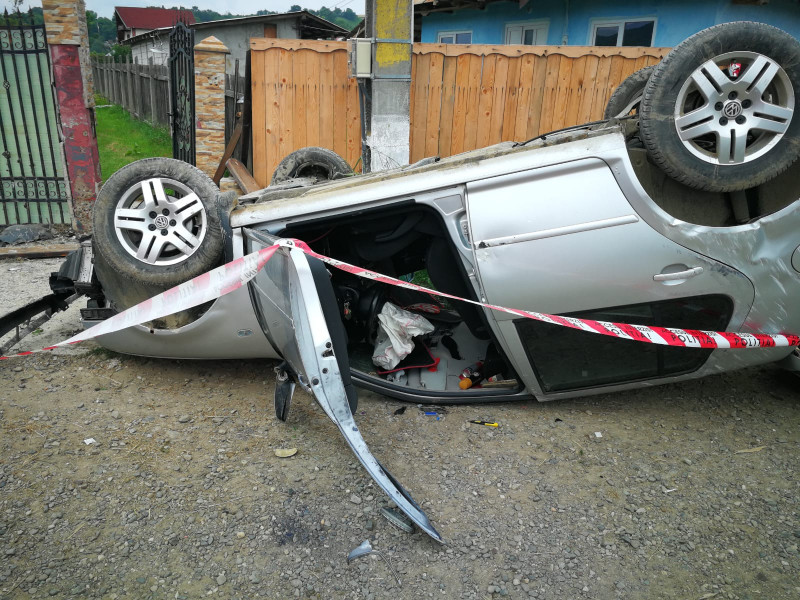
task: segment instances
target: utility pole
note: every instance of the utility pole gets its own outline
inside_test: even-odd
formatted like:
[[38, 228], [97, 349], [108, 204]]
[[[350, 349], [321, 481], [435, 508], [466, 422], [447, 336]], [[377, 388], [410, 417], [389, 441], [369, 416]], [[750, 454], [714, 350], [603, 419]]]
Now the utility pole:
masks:
[[362, 154], [365, 171], [377, 171], [408, 164], [410, 153], [410, 94], [413, 33], [413, 9], [412, 0], [366, 0], [366, 36], [372, 40], [371, 55], [372, 61], [371, 76], [362, 80], [361, 91], [364, 99], [365, 139], [366, 144]]

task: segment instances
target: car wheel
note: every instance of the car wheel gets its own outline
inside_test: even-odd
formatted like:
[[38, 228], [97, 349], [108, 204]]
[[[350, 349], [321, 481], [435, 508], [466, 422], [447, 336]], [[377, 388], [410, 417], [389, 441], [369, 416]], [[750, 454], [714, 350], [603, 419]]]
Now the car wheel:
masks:
[[640, 127], [643, 140], [652, 159], [671, 177], [691, 187], [722, 192], [741, 190], [759, 185], [787, 169], [796, 159], [800, 150], [800, 119], [796, 115], [800, 90], [800, 43], [788, 34], [774, 27], [755, 22], [738, 22], [714, 26], [695, 34], [673, 49], [654, 70], [645, 88], [640, 108]]
[[[94, 247], [100, 271], [106, 271], [108, 279], [128, 280], [152, 289], [166, 289], [195, 277], [218, 265], [223, 254], [223, 236], [216, 205], [219, 189], [207, 175], [192, 165], [168, 158], [149, 158], [129, 164], [112, 175], [100, 190], [93, 209]], [[123, 291], [111, 289], [103, 279], [103, 272], [97, 272], [108, 296], [117, 299], [120, 309], [131, 303], [119, 300]]]
[[635, 72], [626, 78], [614, 91], [608, 101], [604, 114], [604, 119], [620, 118], [631, 114], [635, 114], [639, 112], [639, 108], [645, 87], [655, 67], [656, 66], [649, 66]]
[[275, 185], [294, 178], [310, 178], [316, 182], [336, 179], [354, 174], [353, 170], [345, 160], [333, 151], [320, 147], [307, 147], [292, 152], [281, 161], [273, 173], [270, 185]]

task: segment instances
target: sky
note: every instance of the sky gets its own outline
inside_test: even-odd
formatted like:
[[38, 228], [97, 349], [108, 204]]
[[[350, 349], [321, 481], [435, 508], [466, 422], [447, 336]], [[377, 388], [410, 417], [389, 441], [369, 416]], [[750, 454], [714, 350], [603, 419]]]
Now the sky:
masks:
[[[364, 13], [364, 0], [185, 0], [181, 1], [157, 0], [86, 0], [87, 9], [95, 11], [99, 16], [111, 18], [115, 6], [162, 6], [169, 7], [182, 5], [188, 8], [195, 6], [201, 9], [211, 9], [221, 13], [229, 12], [233, 14], [253, 14], [259, 10], [265, 9], [277, 12], [287, 12], [292, 5], [296, 4], [306, 8], [317, 9], [324, 5], [330, 8], [339, 7], [343, 9], [350, 8], [359, 15]], [[29, 6], [42, 6], [40, 1], [24, 0], [23, 9]], [[2, 0], [1, 4], [5, 7], [10, 7], [10, 0]]]

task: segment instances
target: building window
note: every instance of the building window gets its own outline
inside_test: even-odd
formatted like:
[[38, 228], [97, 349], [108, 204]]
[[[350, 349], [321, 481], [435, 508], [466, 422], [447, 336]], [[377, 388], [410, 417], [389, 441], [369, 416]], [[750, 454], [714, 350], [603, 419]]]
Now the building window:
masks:
[[438, 42], [446, 44], [472, 44], [472, 31], [447, 31], [447, 32], [438, 32]]
[[593, 21], [589, 44], [597, 46], [653, 46], [656, 19], [639, 19], [621, 20], [604, 20]]
[[547, 43], [547, 38], [549, 26], [549, 21], [531, 21], [527, 22], [516, 22], [506, 24], [505, 31], [505, 43], [510, 44], [533, 45], [543, 45]]

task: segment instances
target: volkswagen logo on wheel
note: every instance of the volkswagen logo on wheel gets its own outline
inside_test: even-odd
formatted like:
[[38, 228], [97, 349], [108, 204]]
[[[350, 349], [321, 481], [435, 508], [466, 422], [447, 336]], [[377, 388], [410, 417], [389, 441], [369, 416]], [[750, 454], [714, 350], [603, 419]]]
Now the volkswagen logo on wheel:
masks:
[[734, 119], [740, 115], [741, 115], [743, 109], [741, 103], [735, 99], [730, 101], [726, 102], [723, 108], [723, 114], [730, 119]]
[[166, 229], [169, 224], [169, 220], [166, 216], [162, 215], [158, 215], [155, 219], [154, 223], [158, 229]]

